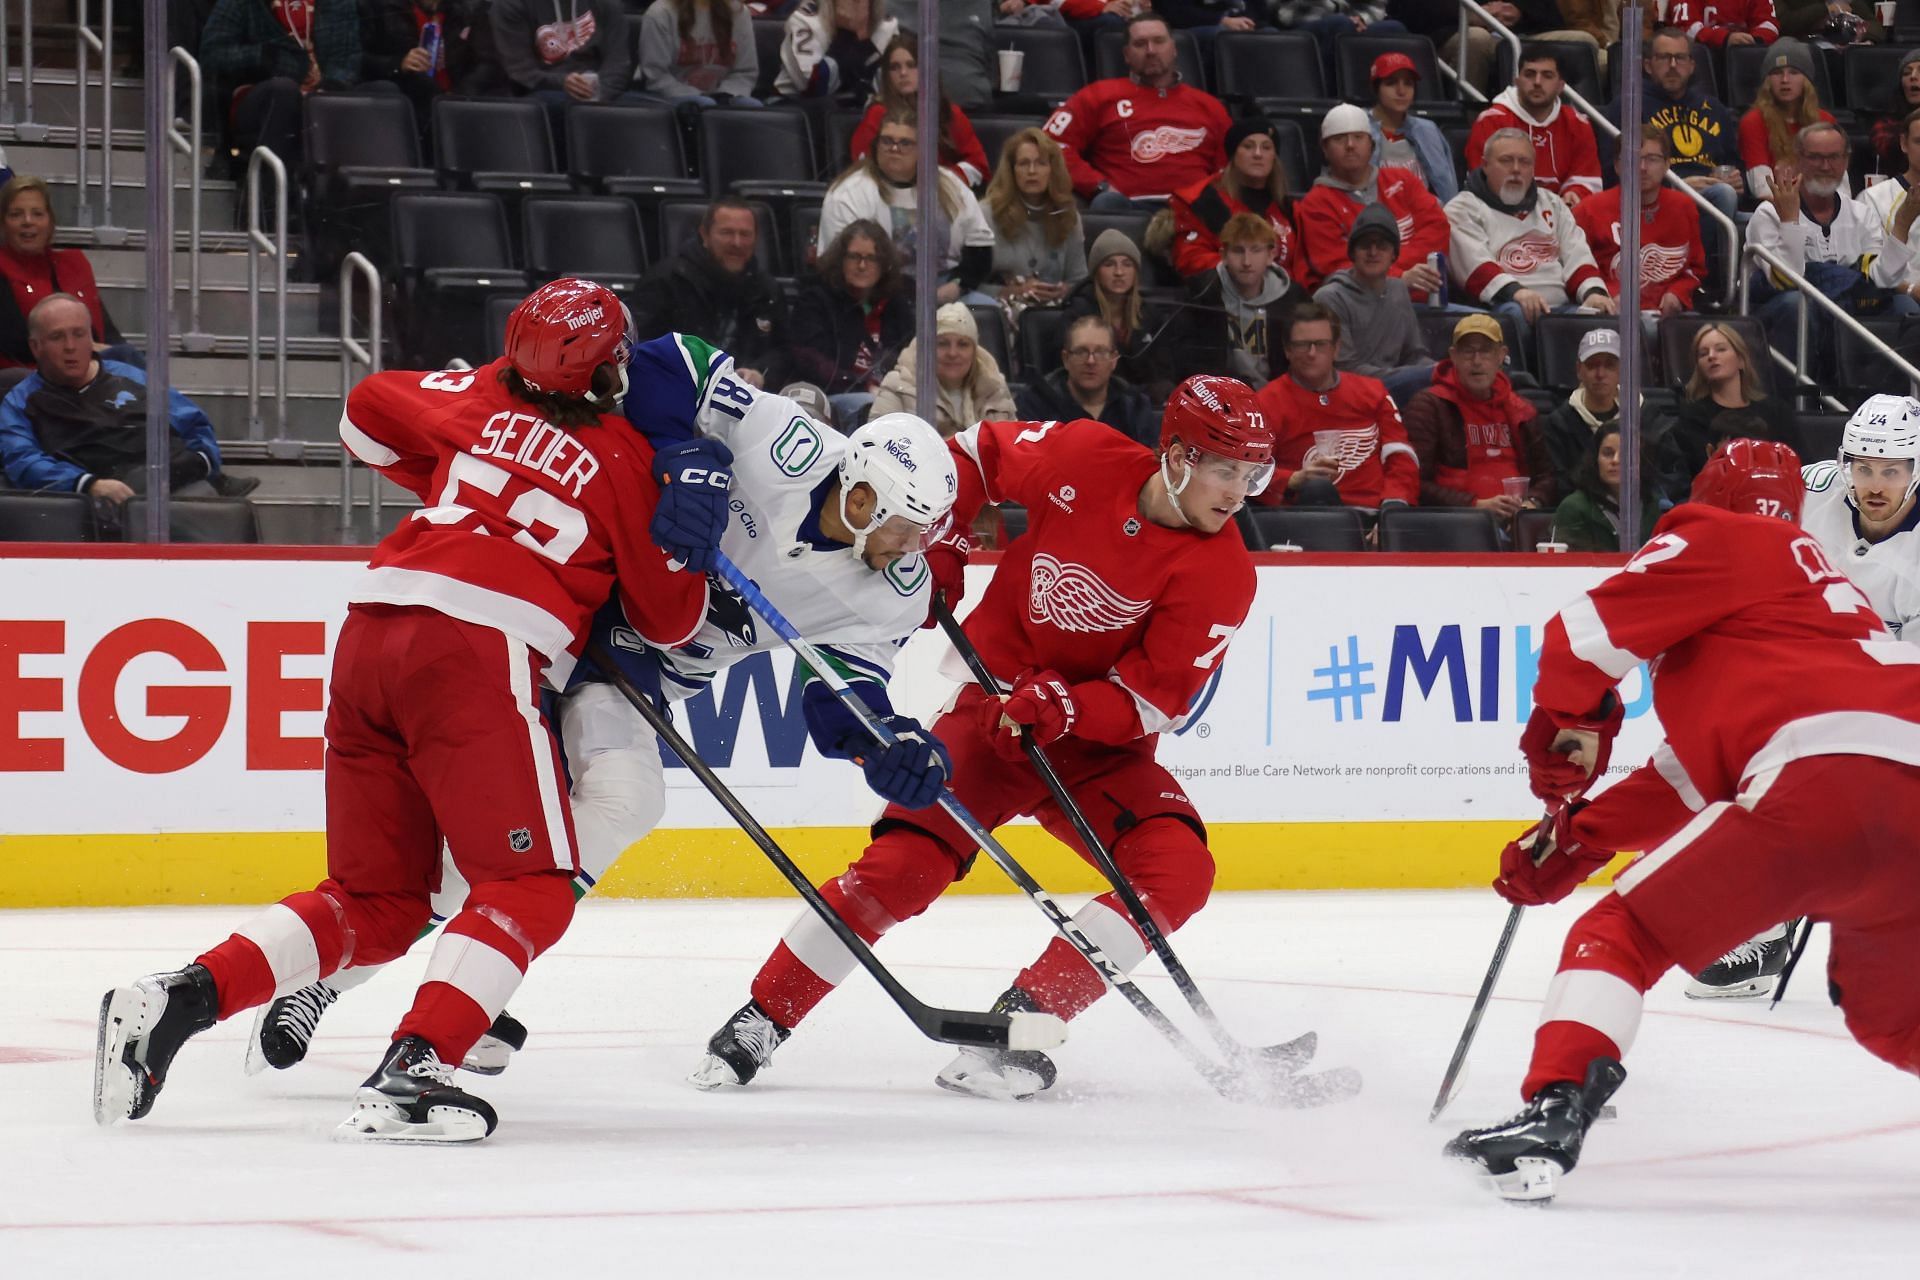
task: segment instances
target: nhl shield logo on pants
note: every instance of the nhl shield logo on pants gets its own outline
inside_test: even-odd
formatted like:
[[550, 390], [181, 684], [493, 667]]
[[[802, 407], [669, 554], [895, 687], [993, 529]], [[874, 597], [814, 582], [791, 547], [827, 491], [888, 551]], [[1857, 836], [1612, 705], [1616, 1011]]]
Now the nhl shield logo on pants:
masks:
[[529, 852], [533, 846], [533, 839], [529, 828], [513, 828], [508, 835], [509, 848], [515, 853], [522, 854]]

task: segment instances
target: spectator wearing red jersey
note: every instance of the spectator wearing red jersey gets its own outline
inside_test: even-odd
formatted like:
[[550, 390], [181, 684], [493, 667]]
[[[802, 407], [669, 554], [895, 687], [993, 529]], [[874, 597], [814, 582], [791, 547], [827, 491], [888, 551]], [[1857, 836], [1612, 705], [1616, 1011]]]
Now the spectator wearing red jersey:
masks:
[[[1276, 435], [1274, 480], [1256, 500], [1271, 505], [1342, 505], [1376, 508], [1389, 504], [1413, 505], [1419, 498], [1420, 468], [1394, 400], [1379, 380], [1337, 370], [1334, 357], [1342, 336], [1339, 317], [1314, 302], [1296, 307], [1283, 326], [1289, 371], [1260, 390], [1256, 398]], [[1320, 442], [1322, 432], [1339, 432], [1330, 448]]]
[[1603, 187], [1593, 125], [1563, 101], [1564, 78], [1557, 52], [1545, 45], [1530, 45], [1522, 48], [1514, 81], [1476, 118], [1463, 155], [1470, 170], [1481, 167], [1486, 141], [1502, 128], [1522, 129], [1532, 140], [1535, 154], [1535, 180], [1542, 189], [1556, 193], [1571, 209]]
[[1298, 238], [1284, 170], [1277, 155], [1277, 131], [1271, 121], [1259, 117], [1236, 120], [1226, 135], [1227, 166], [1219, 173], [1175, 193], [1169, 203], [1174, 220], [1173, 266], [1187, 280], [1212, 270], [1221, 261], [1220, 232], [1230, 217], [1246, 211], [1262, 215], [1273, 225], [1276, 238], [1275, 264], [1291, 274], [1297, 270]]
[[1356, 106], [1342, 102], [1325, 115], [1320, 133], [1325, 169], [1294, 207], [1304, 253], [1298, 275], [1305, 287], [1315, 288], [1335, 272], [1349, 266], [1348, 237], [1355, 220], [1369, 204], [1380, 203], [1392, 213], [1400, 234], [1401, 250], [1390, 274], [1403, 280], [1420, 301], [1441, 284], [1441, 275], [1430, 263], [1431, 256], [1449, 249], [1449, 226], [1444, 208], [1415, 176], [1403, 170], [1377, 169], [1373, 161], [1374, 146], [1367, 112]]
[[[903, 30], [889, 42], [883, 54], [881, 73], [876, 78], [873, 96], [851, 138], [848, 162], [867, 155], [890, 107], [917, 114], [919, 79], [917, 34]], [[977, 188], [987, 179], [989, 164], [983, 147], [967, 115], [942, 93], [940, 97], [940, 162], [960, 175], [970, 187]]]
[[1420, 71], [1406, 53], [1390, 52], [1378, 55], [1369, 71], [1376, 101], [1369, 112], [1376, 162], [1382, 168], [1402, 168], [1416, 174], [1435, 198], [1443, 203], [1458, 192], [1458, 179], [1451, 145], [1434, 121], [1412, 113]]
[[1794, 139], [1804, 126], [1818, 122], [1832, 123], [1834, 117], [1822, 108], [1814, 81], [1813, 51], [1797, 40], [1783, 39], [1774, 44], [1765, 57], [1765, 74], [1752, 107], [1742, 116], [1739, 129], [1739, 146], [1748, 189], [1759, 200], [1769, 199], [1774, 168], [1794, 161]]
[[[1665, 183], [1667, 164], [1665, 131], [1655, 124], [1642, 126], [1637, 159], [1641, 196], [1641, 288], [1639, 309], [1666, 316], [1692, 309], [1695, 293], [1707, 274], [1707, 265], [1697, 208], [1691, 200]], [[1618, 303], [1620, 290], [1620, 188], [1613, 187], [1581, 203], [1573, 218], [1585, 236], [1609, 289]]]
[[1667, 11], [1666, 21], [1683, 32], [1690, 39], [1710, 48], [1721, 49], [1756, 44], [1771, 44], [1781, 36], [1772, 0], [1673, 0]]
[[[1420, 462], [1420, 505], [1483, 508], [1504, 522], [1524, 507], [1540, 506], [1552, 499], [1554, 485], [1549, 456], [1539, 436], [1534, 407], [1516, 393], [1501, 368], [1507, 354], [1500, 323], [1490, 315], [1471, 313], [1455, 324], [1448, 358], [1437, 366], [1432, 387], [1411, 398], [1404, 413], [1408, 439]], [[1525, 499], [1506, 493], [1506, 481], [1518, 477], [1529, 481]]]
[[1225, 106], [1203, 90], [1183, 83], [1177, 69], [1175, 47], [1165, 18], [1147, 12], [1130, 18], [1123, 53], [1129, 75], [1094, 82], [1073, 95], [1047, 122], [1044, 129], [1060, 142], [1077, 193], [1096, 210], [1127, 210], [1141, 202], [1152, 208], [1175, 192], [1218, 173], [1226, 164], [1224, 140], [1231, 121]]

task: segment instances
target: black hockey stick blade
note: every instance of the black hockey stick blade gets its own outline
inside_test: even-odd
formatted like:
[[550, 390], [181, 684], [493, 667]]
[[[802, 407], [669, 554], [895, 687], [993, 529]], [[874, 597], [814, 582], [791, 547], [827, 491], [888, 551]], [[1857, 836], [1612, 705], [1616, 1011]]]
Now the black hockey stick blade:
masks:
[[1056, 1046], [1066, 1039], [1066, 1023], [1055, 1015], [1033, 1012], [1001, 1013], [947, 1009], [930, 1006], [911, 995], [825, 899], [797, 865], [673, 726], [671, 719], [625, 676], [609, 654], [598, 645], [589, 645], [588, 655], [666, 745], [676, 754], [864, 968], [871, 975], [924, 1035], [936, 1041], [962, 1046], [1045, 1050]]

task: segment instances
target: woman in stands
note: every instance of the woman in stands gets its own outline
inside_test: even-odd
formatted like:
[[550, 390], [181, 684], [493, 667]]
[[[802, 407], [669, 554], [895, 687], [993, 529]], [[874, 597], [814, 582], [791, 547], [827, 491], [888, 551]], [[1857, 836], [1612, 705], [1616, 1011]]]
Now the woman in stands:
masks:
[[0, 188], [0, 288], [0, 376], [8, 369], [31, 369], [35, 362], [28, 344], [27, 315], [38, 302], [54, 292], [67, 292], [84, 302], [90, 314], [96, 351], [122, 362], [145, 367], [140, 352], [125, 344], [102, 302], [91, 265], [81, 249], [54, 249], [55, 225], [47, 182], [37, 177], [16, 174]]
[[1168, 320], [1161, 308], [1146, 302], [1141, 285], [1142, 254], [1138, 245], [1118, 228], [1108, 228], [1096, 237], [1087, 255], [1092, 274], [1066, 300], [1067, 325], [1081, 315], [1098, 315], [1114, 330], [1116, 344], [1121, 354], [1117, 372], [1134, 385], [1149, 389], [1149, 395], [1157, 401], [1163, 399], [1172, 382], [1163, 372], [1164, 362], [1155, 341]]
[[1420, 73], [1410, 56], [1398, 51], [1380, 54], [1371, 66], [1371, 81], [1376, 100], [1369, 112], [1369, 123], [1374, 142], [1374, 158], [1377, 166], [1405, 168], [1417, 175], [1438, 201], [1445, 205], [1460, 189], [1451, 145], [1436, 123], [1412, 112]]
[[1001, 304], [1013, 322], [1029, 306], [1060, 306], [1072, 290], [1089, 278], [1083, 232], [1070, 177], [1059, 147], [1051, 137], [1038, 128], [1025, 129], [1008, 140], [982, 203], [996, 238], [990, 281], [998, 288]]
[[1284, 168], [1278, 159], [1276, 127], [1263, 117], [1236, 120], [1226, 134], [1227, 167], [1213, 177], [1174, 193], [1169, 202], [1173, 218], [1172, 263], [1185, 280], [1212, 272], [1221, 260], [1220, 230], [1235, 213], [1251, 212], [1265, 216], [1276, 231], [1276, 262], [1290, 277], [1296, 274], [1297, 236]]
[[1732, 328], [1716, 322], [1703, 325], [1694, 336], [1695, 369], [1668, 434], [1674, 456], [1671, 463], [1683, 472], [1669, 478], [1668, 492], [1680, 502], [1710, 455], [1726, 440], [1742, 436], [1780, 441], [1806, 456], [1791, 408], [1784, 401], [1767, 396], [1761, 388], [1754, 356], [1744, 338]]
[[1765, 74], [1752, 107], [1741, 119], [1739, 134], [1740, 153], [1749, 191], [1759, 200], [1769, 199], [1773, 169], [1794, 160], [1794, 138], [1802, 127], [1817, 122], [1832, 123], [1833, 115], [1822, 109], [1812, 77], [1814, 73], [1813, 53], [1797, 40], [1783, 39], [1770, 46], [1764, 62]]
[[977, 291], [992, 267], [994, 231], [966, 183], [950, 171], [942, 168], [936, 226], [930, 229], [917, 226], [917, 128], [912, 111], [889, 110], [865, 156], [835, 179], [824, 199], [816, 246], [822, 251], [851, 223], [864, 217], [888, 229], [908, 271], [922, 240], [930, 237], [939, 254], [939, 300], [942, 304], [972, 294], [971, 300], [992, 301]]
[[715, 105], [754, 107], [762, 105], [752, 92], [759, 75], [759, 60], [750, 24], [740, 0], [657, 0], [640, 19], [638, 75], [634, 87], [645, 95], [687, 111]]
[[966, 305], [955, 302], [941, 306], [937, 312], [935, 370], [938, 387], [936, 413], [925, 413], [918, 408], [915, 379], [918, 340], [908, 342], [893, 369], [885, 377], [871, 407], [873, 416], [896, 412], [915, 413], [933, 423], [943, 437], [950, 437], [984, 420], [1012, 420], [1018, 415], [1008, 383], [993, 356], [978, 344], [978, 327]]
[[[917, 114], [919, 85], [918, 42], [916, 34], [902, 31], [889, 42], [883, 54], [881, 74], [875, 79], [873, 95], [851, 139], [848, 160], [854, 160], [867, 154], [887, 112], [895, 109]], [[940, 162], [960, 176], [972, 188], [978, 189], [986, 179], [989, 164], [983, 148], [965, 112], [952, 104], [944, 92], [940, 96]]]
[[871, 220], [858, 219], [843, 229], [820, 256], [816, 275], [801, 286], [792, 313], [789, 354], [797, 375], [823, 388], [842, 427], [850, 432], [864, 420], [884, 372], [913, 338], [914, 296], [912, 279], [902, 272], [900, 259], [884, 229]]
[[1905, 54], [1898, 66], [1896, 82], [1887, 93], [1894, 109], [1888, 114], [1865, 114], [1871, 128], [1871, 144], [1878, 173], [1891, 177], [1905, 173], [1909, 164], [1903, 148], [1905, 132], [1904, 123], [1909, 113], [1920, 108], [1920, 49], [1912, 49]]
[[[1551, 538], [1573, 552], [1615, 552], [1619, 550], [1619, 503], [1621, 482], [1620, 429], [1616, 419], [1595, 432], [1583, 459], [1574, 470], [1574, 490], [1555, 510]], [[1637, 546], [1645, 543], [1662, 511], [1652, 468], [1643, 468]]]

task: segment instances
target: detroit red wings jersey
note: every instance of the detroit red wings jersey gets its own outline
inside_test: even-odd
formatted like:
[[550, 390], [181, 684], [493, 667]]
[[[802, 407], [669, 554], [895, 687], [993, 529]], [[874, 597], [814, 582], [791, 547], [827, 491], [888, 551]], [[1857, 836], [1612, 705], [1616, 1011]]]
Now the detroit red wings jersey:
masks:
[[[1641, 220], [1641, 310], [1657, 310], [1661, 296], [1671, 292], [1690, 310], [1695, 292], [1706, 276], [1707, 264], [1699, 224], [1699, 215], [1691, 200], [1677, 191], [1664, 187], [1658, 194], [1652, 218]], [[1585, 200], [1574, 211], [1574, 220], [1586, 235], [1595, 259], [1616, 299], [1619, 291], [1620, 226], [1619, 188], [1615, 187]]]
[[[1295, 219], [1301, 233], [1302, 264], [1294, 274], [1308, 290], [1317, 287], [1335, 272], [1351, 266], [1347, 239], [1350, 228], [1367, 204], [1354, 190], [1334, 183], [1328, 175], [1322, 175], [1295, 204]], [[1401, 241], [1401, 249], [1390, 274], [1397, 277], [1413, 266], [1425, 264], [1432, 253], [1449, 251], [1448, 219], [1444, 208], [1415, 174], [1400, 168], [1377, 169], [1373, 197], [1394, 216]]]
[[1123, 77], [1096, 81], [1077, 92], [1050, 117], [1043, 128], [1059, 141], [1077, 194], [1090, 199], [1103, 181], [1121, 194], [1133, 198], [1162, 198], [1220, 172], [1226, 166], [1224, 139], [1231, 120], [1224, 106], [1211, 95], [1181, 83], [1160, 91]]
[[1534, 204], [1519, 217], [1496, 209], [1465, 189], [1444, 207], [1451, 229], [1450, 271], [1473, 301], [1491, 306], [1511, 283], [1540, 293], [1552, 307], [1580, 298], [1596, 284], [1605, 287], [1586, 238], [1563, 200], [1549, 191], [1536, 188]]
[[1054, 669], [1070, 683], [1109, 681], [1129, 695], [1134, 716], [1104, 732], [1081, 725], [1076, 734], [1115, 743], [1176, 728], [1248, 614], [1255, 590], [1255, 570], [1237, 527], [1231, 523], [1212, 536], [1151, 524], [1138, 511], [1139, 494], [1160, 463], [1151, 451], [1096, 421], [981, 423], [950, 441], [961, 485], [955, 513], [976, 512], [983, 502], [1017, 501], [1028, 509], [1029, 530], [1006, 549], [982, 599], [964, 626], [995, 676], [1009, 682], [1030, 668]]
[[707, 599], [703, 576], [668, 570], [664, 554], [646, 534], [657, 492], [649, 474], [652, 449], [621, 417], [571, 431], [551, 425], [499, 383], [504, 360], [474, 371], [389, 372], [370, 375], [351, 392], [339, 427], [343, 442], [354, 456], [418, 496], [424, 504], [378, 545], [352, 601], [421, 606], [502, 631], [545, 656], [550, 683], [563, 686], [583, 643], [590, 619], [618, 585], [629, 622], [646, 639], [668, 649], [684, 642], [702, 623]]
[[1418, 504], [1420, 481], [1418, 457], [1409, 442], [1398, 407], [1379, 380], [1352, 373], [1339, 373], [1335, 385], [1323, 393], [1303, 387], [1285, 375], [1268, 383], [1256, 397], [1276, 435], [1275, 473], [1267, 489], [1256, 501], [1276, 506], [1283, 500], [1289, 478], [1315, 443], [1314, 432], [1332, 430], [1341, 432], [1336, 450], [1339, 469], [1333, 482], [1347, 505], [1377, 507], [1385, 497]]
[[1560, 101], [1554, 103], [1545, 122], [1535, 121], [1521, 106], [1516, 88], [1510, 85], [1476, 118], [1463, 152], [1468, 169], [1480, 168], [1487, 139], [1502, 128], [1516, 128], [1528, 134], [1534, 145], [1536, 182], [1542, 188], [1556, 192], [1572, 206], [1603, 188], [1595, 132], [1586, 118]]
[[1743, 781], [1809, 755], [1862, 754], [1920, 765], [1920, 650], [1894, 640], [1862, 593], [1833, 565], [1817, 538], [1788, 522], [1688, 502], [1662, 517], [1652, 538], [1623, 569], [1564, 608], [1547, 626], [1534, 694], [1536, 704], [1565, 713], [1587, 713], [1639, 661], [1652, 660], [1654, 705], [1668, 741], [1642, 775], [1657, 773], [1691, 810], [1735, 797]]
[[1666, 14], [1666, 22], [1683, 31], [1691, 39], [1712, 48], [1724, 48], [1731, 34], [1742, 32], [1753, 35], [1760, 44], [1772, 44], [1780, 35], [1773, 0], [1673, 0]]

